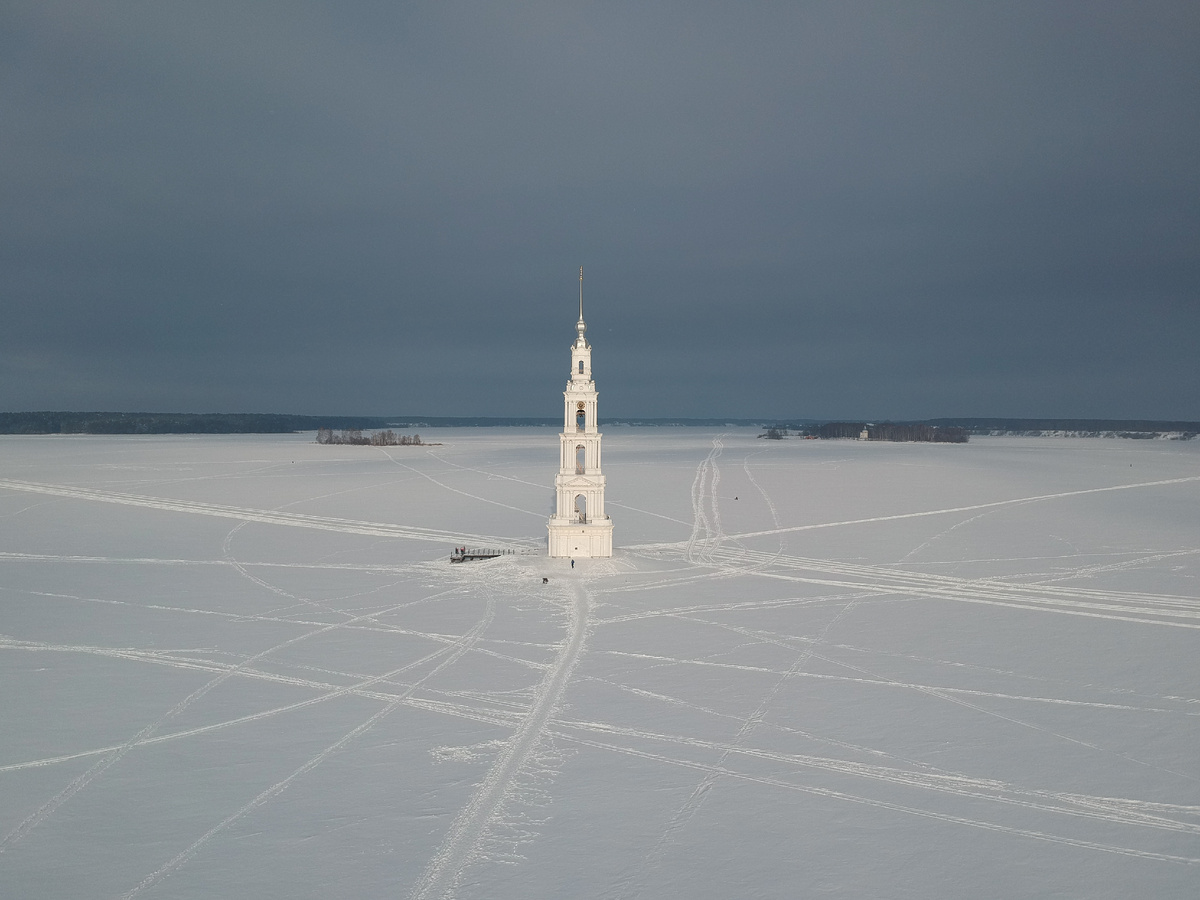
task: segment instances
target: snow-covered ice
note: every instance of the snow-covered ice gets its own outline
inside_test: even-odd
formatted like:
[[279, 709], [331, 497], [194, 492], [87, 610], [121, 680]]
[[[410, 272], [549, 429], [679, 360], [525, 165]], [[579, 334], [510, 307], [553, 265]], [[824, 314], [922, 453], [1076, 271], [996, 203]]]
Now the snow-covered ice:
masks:
[[[616, 552], [612, 560], [548, 560], [543, 553], [559, 447], [552, 429], [456, 429], [422, 434], [442, 447], [319, 447], [310, 436], [0, 437], [0, 896], [16, 898], [496, 898], [967, 897], [1194, 898], [1200, 889], [1200, 442], [979, 438], [964, 446], [757, 439], [749, 429], [609, 428], [604, 453]], [[493, 561], [450, 565], [454, 545], [507, 547], [519, 552]]]

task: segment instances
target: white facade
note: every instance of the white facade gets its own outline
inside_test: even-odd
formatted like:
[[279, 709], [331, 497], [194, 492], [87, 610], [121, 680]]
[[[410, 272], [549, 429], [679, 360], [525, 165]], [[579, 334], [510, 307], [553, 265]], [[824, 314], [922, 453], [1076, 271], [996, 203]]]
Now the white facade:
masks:
[[612, 522], [605, 512], [604, 501], [605, 478], [601, 470], [601, 436], [597, 424], [597, 395], [591, 369], [591, 348], [585, 337], [586, 330], [582, 307], [582, 272], [581, 268], [579, 319], [576, 326], [577, 338], [571, 348], [571, 371], [564, 395], [564, 429], [560, 436], [560, 467], [556, 480], [556, 508], [548, 523], [548, 544], [550, 558], [606, 558], [612, 556]]

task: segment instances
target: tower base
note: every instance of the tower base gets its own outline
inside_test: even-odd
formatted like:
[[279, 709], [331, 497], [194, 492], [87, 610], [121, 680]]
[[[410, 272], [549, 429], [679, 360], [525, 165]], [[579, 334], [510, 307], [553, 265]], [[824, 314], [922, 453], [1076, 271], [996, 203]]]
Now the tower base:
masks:
[[552, 515], [548, 524], [549, 558], [609, 558], [613, 555], [612, 544], [613, 523], [609, 518], [585, 523], [573, 522], [567, 518]]

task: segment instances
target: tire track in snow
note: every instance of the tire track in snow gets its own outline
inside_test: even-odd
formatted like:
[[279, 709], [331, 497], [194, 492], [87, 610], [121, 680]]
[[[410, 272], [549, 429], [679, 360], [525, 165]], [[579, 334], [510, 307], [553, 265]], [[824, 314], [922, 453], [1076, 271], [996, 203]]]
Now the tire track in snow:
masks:
[[1200, 548], [1161, 552], [1150, 554], [1140, 554], [1134, 558], [1121, 561], [1087, 565], [1065, 572], [1053, 572], [1043, 576], [1045, 582], [1053, 583], [1080, 578], [1092, 577], [1096, 575], [1142, 568], [1151, 563], [1156, 563], [1171, 559], [1200, 554]]
[[[211, 617], [243, 623], [248, 622], [314, 627], [326, 627], [329, 622], [283, 615], [254, 615], [218, 610], [209, 610], [186, 607], [165, 606], [160, 604], [140, 604], [126, 601], [85, 597], [36, 591], [22, 591], [30, 596], [127, 607], [142, 610]], [[360, 624], [373, 621], [367, 616], [334, 624], [349, 630], [418, 636], [440, 641], [455, 639], [435, 632], [428, 632], [381, 623]], [[57, 645], [40, 642], [16, 642], [0, 637], [0, 647], [15, 647], [19, 645], [55, 650], [65, 649], [80, 652], [108, 652], [113, 649], [88, 645]], [[440, 593], [402, 604], [381, 609], [372, 615], [380, 616], [436, 600]], [[138, 651], [121, 649], [121, 652], [142, 653], [144, 658], [161, 655], [158, 651]]]
[[[993, 578], [965, 578], [949, 575], [942, 575], [878, 565], [865, 565], [841, 560], [772, 555], [759, 551], [747, 551], [744, 555], [766, 561], [774, 561], [779, 568], [807, 570], [849, 577], [864, 578], [868, 586], [873, 583], [901, 590], [908, 588], [928, 589], [951, 588], [962, 591], [1028, 592], [1042, 597], [1092, 600], [1098, 602], [1138, 602], [1185, 610], [1200, 610], [1200, 600], [1194, 597], [1067, 587], [1049, 582], [1016, 582]], [[1190, 555], [1196, 551], [1180, 551], [1180, 555]], [[1163, 554], [1164, 558], [1176, 554]]]
[[685, 558], [692, 563], [707, 563], [711, 561], [711, 551], [725, 538], [720, 529], [719, 509], [715, 492], [720, 479], [720, 471], [716, 463], [723, 450], [723, 434], [714, 437], [710, 451], [697, 467], [692, 487], [693, 522], [691, 535], [686, 543]]
[[198, 567], [225, 567], [266, 568], [358, 571], [383, 574], [406, 574], [424, 563], [397, 565], [384, 564], [324, 563], [299, 563], [260, 561], [234, 563], [224, 559], [191, 559], [66, 555], [11, 552], [0, 552], [0, 561], [55, 562], [88, 564], [143, 565]]
[[[809, 645], [801, 649], [787, 672], [782, 674], [760, 700], [753, 711], [742, 722], [732, 742], [723, 749], [713, 768], [707, 772], [669, 821], [654, 847], [645, 857], [622, 891], [623, 897], [636, 897], [642, 894], [644, 887], [644, 875], [660, 863], [679, 835], [701, 809], [725, 766], [727, 759], [752, 733], [764, 721], [770, 705], [788, 679], [794, 675], [813, 653], [813, 646]], [[851, 600], [826, 624], [814, 642], [818, 644], [823, 642], [826, 634], [850, 611], [857, 601]]]
[[[555, 728], [568, 729], [558, 736], [570, 740], [571, 730], [630, 738], [718, 752], [722, 754], [709, 775], [713, 781], [729, 768], [725, 762], [731, 757], [745, 757], [882, 782], [894, 785], [1019, 807], [1027, 810], [1096, 820], [1127, 827], [1140, 827], [1200, 836], [1200, 824], [1181, 817], [1200, 815], [1200, 807], [1058, 791], [1025, 789], [1000, 780], [981, 778], [940, 770], [920, 772], [835, 758], [783, 752], [745, 746], [738, 742], [723, 742], [591, 722], [559, 721]], [[1168, 812], [1181, 818], [1169, 818]]]
[[[743, 459], [743, 468], [747, 478], [762, 497], [768, 508], [776, 530], [781, 529], [776, 507], [770, 496], [759, 484], [751, 471], [749, 464], [750, 453]], [[780, 542], [780, 550], [784, 550], [784, 543], [781, 535]]]
[[[295, 686], [324, 690], [320, 696], [176, 732], [149, 737], [134, 746], [150, 746], [197, 736], [240, 725], [251, 723], [348, 695], [389, 703], [397, 698], [396, 692], [370, 689], [372, 685], [387, 682], [406, 671], [425, 664], [452, 648], [443, 648], [398, 669], [342, 687], [330, 683], [274, 677], [253, 670], [241, 673]], [[519, 721], [518, 714], [510, 710], [469, 708], [461, 704], [429, 698], [415, 699], [410, 696], [402, 699], [407, 706], [494, 725], [515, 726]], [[109, 753], [121, 748], [119, 744], [59, 756], [42, 758], [0, 766], [0, 773], [49, 766]], [[405, 690], [414, 685], [404, 685]], [[473, 652], [481, 652], [475, 646]]]
[[754, 775], [698, 761], [682, 759], [635, 748], [564, 734], [562, 738], [576, 744], [709, 773], [730, 778], [912, 815], [919, 817], [1085, 849], [1157, 861], [1190, 864], [1200, 864], [1200, 858], [1142, 850], [1067, 837], [1033, 829], [1005, 825], [853, 794], [833, 789], [795, 783], [768, 776]]
[[[1200, 600], [1189, 597], [1115, 592], [1070, 588], [1048, 584], [1019, 584], [987, 579], [965, 579], [828, 560], [806, 559], [767, 554], [759, 551], [741, 551], [737, 556], [718, 548], [713, 555], [715, 563], [726, 558], [726, 566], [757, 559], [765, 565], [743, 569], [728, 569], [730, 573], [753, 574], [769, 578], [880, 594], [996, 605], [1014, 608], [1195, 629], [1200, 625], [1178, 620], [1200, 620]], [[805, 570], [839, 577], [825, 578], [790, 574], [769, 569]]]
[[707, 457], [697, 466], [691, 490], [691, 498], [693, 515], [692, 530], [685, 547], [684, 558], [690, 561], [694, 561], [694, 549], [702, 528], [707, 532], [708, 525], [702, 501], [705, 480], [707, 476], [705, 467], [713, 451], [711, 449]]
[[[848, 644], [825, 644], [831, 649], [892, 659], [899, 659], [942, 668], [962, 669], [998, 676], [1042, 683], [1050, 682], [1061, 683], [1058, 679], [1036, 676], [1005, 669], [907, 653], [891, 652]], [[806, 636], [738, 626], [726, 622], [704, 619], [695, 614], [697, 610], [685, 610], [677, 614], [680, 618], [739, 634], [761, 642], [772, 644], [791, 650], [798, 644], [813, 644], [815, 639]], [[1177, 712], [1189, 716], [1200, 716], [1200, 712], [1098, 701], [1087, 701], [975, 691], [979, 696], [994, 696], [1002, 699], [1084, 706], [1147, 712]], [[1194, 706], [1200, 704], [1200, 699], [1170, 695], [1136, 694], [1128, 690], [1098, 687], [1089, 683], [1086, 688], [1121, 697], [1133, 696], [1162, 703], [1182, 703]], [[855, 668], [841, 659], [821, 655], [813, 651], [814, 658], [834, 665]], [[966, 688], [939, 687], [938, 690], [969, 693], [974, 691]], [[884, 678], [871, 671], [871, 676]]]
[[[223, 540], [222, 551], [224, 559], [244, 578], [256, 585], [276, 595], [319, 612], [323, 612], [355, 622], [367, 621], [383, 627], [374, 614], [354, 615], [334, 605], [332, 601], [319, 601], [294, 594], [254, 574], [235, 557], [232, 551], [233, 538], [249, 523], [241, 521], [232, 528]], [[369, 594], [395, 587], [397, 580], [390, 583], [379, 585], [365, 593]], [[365, 594], [361, 593], [336, 598], [337, 602], [342, 603], [353, 597], [361, 597]], [[393, 606], [386, 610], [380, 610], [377, 616], [396, 612], [397, 607]], [[298, 503], [307, 501], [294, 501]]]
[[[1200, 480], [1200, 476], [1185, 477], [1031, 496], [965, 506], [823, 523], [819, 523], [728, 535], [729, 539], [739, 540], [829, 528], [894, 521], [1001, 507], [1025, 503], [1134, 489], [1196, 482]], [[678, 549], [686, 546], [688, 542], [663, 542], [629, 545], [626, 549], [646, 550], [651, 549]], [[4, 482], [0, 482], [0, 487], [4, 486]]]
[[528, 539], [512, 539], [489, 535], [454, 533], [414, 527], [258, 509], [251, 509], [192, 501], [176, 500], [59, 485], [0, 479], [0, 489], [31, 492], [76, 499], [232, 519], [251, 522], [363, 535], [453, 544], [463, 541], [487, 546], [531, 545], [535, 542]]
[[322, 626], [262, 651], [225, 670], [188, 695], [134, 735], [112, 752], [97, 761], [0, 839], [0, 855], [21, 840], [57, 811], [63, 805], [126, 756], [131, 750], [151, 737], [163, 726], [224, 682], [252, 664], [298, 642], [338, 629], [357, 620], [373, 620], [378, 613], [372, 613], [351, 619], [347, 622]]
[[[962, 706], [987, 716], [996, 718], [1011, 724], [1037, 731], [1060, 740], [1082, 746], [1100, 753], [1111, 754], [1126, 761], [1191, 781], [1198, 781], [1194, 775], [1146, 762], [1129, 754], [1113, 750], [1094, 743], [1067, 735], [1049, 728], [991, 710], [955, 695], [982, 696], [992, 696], [1010, 699], [1097, 708], [1120, 709], [1122, 705], [1088, 701], [1074, 701], [1050, 698], [1017, 697], [967, 689], [948, 689], [929, 686], [909, 685], [911, 689], [935, 698]], [[818, 655], [813, 651], [813, 655], [828, 663], [855, 671], [889, 685], [901, 685], [864, 667], [856, 666], [846, 661]], [[1125, 706], [1124, 708], [1147, 712], [1172, 712], [1165, 709], [1150, 709]], [[1198, 713], [1182, 712], [1182, 716], [1194, 716]]]
[[540, 519], [546, 518], [545, 514], [517, 507], [474, 494], [452, 487], [411, 465], [401, 462], [385, 449], [379, 448], [381, 452], [396, 465], [424, 478], [442, 489], [461, 495], [474, 500], [536, 517]]
[[[861, 592], [857, 594], [818, 595], [807, 597], [789, 597], [761, 600], [737, 601], [662, 608], [655, 610], [624, 613], [595, 620], [593, 625], [600, 626], [644, 619], [684, 616], [690, 614], [741, 611], [755, 611], [795, 607], [823, 605], [833, 602], [844, 602], [850, 599], [863, 599], [879, 596], [874, 592]], [[604, 593], [637, 592], [636, 587], [610, 589]]]
[[[840, 682], [919, 691], [931, 691], [1013, 701], [1154, 713], [1166, 713], [1191, 717], [1200, 716], [1200, 712], [1183, 711], [1169, 708], [1132, 705], [1015, 694], [893, 680], [881, 677], [860, 677], [822, 673], [793, 671], [791, 677], [824, 681]], [[686, 666], [710, 667], [735, 671], [781, 676], [787, 673], [780, 669], [708, 660], [614, 650], [597, 650], [596, 654], [641, 660], [652, 663]], [[820, 657], [823, 661], [853, 669], [857, 668], [834, 658]], [[1179, 702], [1192, 703], [1197, 701], [1187, 698], [1178, 698]]]
[[710, 473], [708, 497], [711, 512], [712, 536], [711, 541], [706, 541], [705, 556], [710, 558], [711, 554], [709, 547], [715, 548], [723, 541], [725, 536], [722, 527], [717, 490], [721, 480], [721, 471], [717, 461], [723, 453], [724, 444], [722, 438], [726, 435], [722, 434], [713, 439], [713, 451], [709, 457], [709, 467]]
[[[260, 793], [248, 803], [210, 829], [188, 847], [123, 895], [121, 900], [128, 900], [165, 878], [192, 858], [206, 843], [223, 830], [285, 790], [291, 783], [316, 767], [344, 746], [368, 730], [406, 700], [426, 681], [453, 664], [467, 652], [491, 622], [494, 616], [495, 602], [490, 593], [484, 615], [478, 623], [454, 646], [441, 648], [423, 659], [408, 665], [406, 669], [444, 655], [445, 659], [428, 673], [390, 701], [368, 719], [317, 754], [285, 778]], [[369, 680], [375, 682], [389, 678], [396, 673], [388, 673]]]
[[590, 599], [581, 581], [566, 581], [573, 594], [569, 607], [568, 635], [556, 659], [537, 689], [532, 708], [489, 771], [471, 801], [452, 824], [442, 845], [418, 880], [411, 894], [413, 900], [448, 897], [454, 891], [463, 872], [474, 859], [491, 821], [499, 812], [519, 773], [529, 760], [542, 739], [553, 714], [559, 705], [583, 648], [588, 628]]
[[956, 530], [979, 520], [989, 515], [991, 511], [985, 511], [958, 521], [936, 534], [929, 537], [920, 544], [907, 552], [896, 561], [895, 565], [903, 565], [916, 555], [929, 548], [935, 543]]
[[[729, 713], [725, 713], [682, 698], [640, 688], [616, 681], [592, 675], [585, 676], [584, 680], [605, 685], [627, 694], [680, 709], [701, 713], [714, 719], [741, 723], [742, 717]], [[854, 753], [892, 760], [932, 772], [941, 771], [928, 764], [873, 748], [824, 736], [775, 722], [763, 723], [776, 732], [791, 736], [796, 736], [815, 743], [824, 744]], [[618, 726], [602, 725], [556, 719], [555, 724], [562, 727], [601, 728], [606, 732]]]

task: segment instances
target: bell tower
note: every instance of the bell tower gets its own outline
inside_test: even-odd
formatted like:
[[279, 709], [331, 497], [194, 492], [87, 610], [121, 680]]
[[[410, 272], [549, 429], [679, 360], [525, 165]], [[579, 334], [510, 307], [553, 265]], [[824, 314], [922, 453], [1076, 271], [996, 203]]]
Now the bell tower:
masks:
[[564, 429], [560, 436], [560, 468], [556, 480], [556, 509], [548, 524], [550, 558], [607, 558], [612, 556], [612, 523], [604, 508], [605, 477], [601, 470], [601, 436], [597, 423], [597, 394], [591, 368], [591, 347], [586, 338], [582, 294], [583, 271], [581, 267], [580, 272], [579, 318], [576, 325], [577, 337], [571, 348], [571, 370], [564, 394]]

